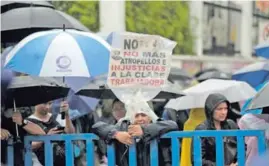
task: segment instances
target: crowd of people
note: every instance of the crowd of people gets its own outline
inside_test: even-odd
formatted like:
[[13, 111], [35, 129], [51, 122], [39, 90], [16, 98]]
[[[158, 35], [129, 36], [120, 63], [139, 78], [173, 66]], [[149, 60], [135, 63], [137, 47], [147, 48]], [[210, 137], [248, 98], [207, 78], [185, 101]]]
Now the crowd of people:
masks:
[[[262, 114], [258, 115], [252, 114], [247, 114], [239, 118], [235, 118], [227, 114], [232, 111], [232, 106], [228, 100], [221, 94], [210, 94], [207, 99], [204, 108], [199, 108], [188, 111], [179, 111], [180, 115], [172, 110], [165, 110], [162, 117], [155, 121], [147, 111], [141, 110], [137, 110], [133, 117], [125, 118], [126, 112], [125, 105], [120, 100], [116, 99], [110, 104], [99, 104], [97, 110], [89, 113], [74, 120], [70, 119], [69, 106], [66, 101], [62, 101], [60, 106], [61, 112], [65, 112], [65, 116], [63, 119], [60, 114], [52, 114], [52, 102], [36, 105], [31, 115], [23, 116], [20, 111], [14, 112], [12, 109], [6, 110], [2, 107], [1, 124], [1, 162], [6, 164], [6, 149], [8, 145], [6, 140], [13, 136], [14, 140], [15, 166], [24, 165], [24, 155], [23, 139], [25, 135], [45, 135], [75, 133], [93, 133], [99, 136], [101, 140], [95, 141], [96, 165], [107, 165], [106, 150], [106, 144], [115, 143], [116, 153], [116, 164], [119, 166], [128, 166], [128, 148], [135, 140], [137, 152], [137, 162], [139, 166], [146, 166], [150, 165], [150, 160], [149, 151], [150, 141], [170, 131], [201, 130], [227, 130], [250, 129], [258, 129], [265, 130], [267, 145], [269, 145], [269, 114]], [[202, 166], [212, 166], [216, 165], [216, 147], [214, 138], [204, 137], [202, 140]], [[225, 165], [232, 166], [237, 166], [237, 143], [235, 137], [228, 137], [223, 140], [225, 153], [224, 157]], [[171, 154], [171, 139], [159, 139], [159, 164], [163, 166], [170, 166], [172, 161]], [[193, 161], [192, 154], [192, 145], [191, 138], [185, 138], [182, 140], [178, 140], [182, 143], [181, 154], [181, 165], [186, 166], [192, 165]], [[86, 164], [86, 155], [85, 142], [78, 141], [74, 143], [75, 165], [81, 166]], [[44, 144], [41, 142], [32, 142], [33, 158], [34, 165], [44, 165]], [[65, 165], [65, 147], [63, 142], [53, 142], [54, 164]], [[257, 155], [257, 137], [249, 137], [244, 140], [246, 140], [246, 166], [251, 162], [251, 158]], [[16, 135], [15, 124], [19, 125], [19, 136]], [[173, 113], [178, 115], [171, 116]], [[151, 105], [153, 110], [155, 107]]]

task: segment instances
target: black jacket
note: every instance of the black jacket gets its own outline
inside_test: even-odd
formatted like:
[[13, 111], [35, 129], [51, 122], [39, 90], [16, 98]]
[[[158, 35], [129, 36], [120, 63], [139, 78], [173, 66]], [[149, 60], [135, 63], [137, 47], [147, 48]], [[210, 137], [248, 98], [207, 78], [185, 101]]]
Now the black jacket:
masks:
[[[213, 112], [216, 108], [217, 106], [223, 102], [227, 102], [228, 106], [229, 106], [228, 111], [230, 111], [230, 104], [229, 102], [223, 95], [219, 94], [211, 94], [207, 99], [205, 105], [206, 121], [196, 127], [196, 130], [216, 130], [216, 129], [213, 122]], [[202, 165], [205, 166], [215, 166], [216, 164], [216, 150], [215, 139], [211, 137], [203, 137], [201, 138], [202, 148]], [[223, 139], [224, 145], [224, 151], [225, 149], [224, 156], [225, 164], [228, 165], [237, 161], [236, 154], [237, 156], [236, 143], [236, 138], [234, 137], [228, 137]], [[223, 130], [227, 130], [238, 129], [238, 128], [235, 122], [231, 120], [225, 120], [225, 121], [221, 123], [221, 129]]]
[[[159, 137], [159, 136], [168, 132], [177, 130], [178, 128], [176, 123], [172, 121], [157, 121], [156, 123], [152, 123], [146, 126], [142, 126], [143, 131], [144, 135], [139, 142], [136, 142], [137, 158], [137, 165], [142, 166], [150, 166], [150, 141], [154, 139]], [[116, 125], [110, 125], [103, 122], [97, 122], [93, 127], [94, 134], [95, 133], [102, 138], [108, 143], [112, 143], [112, 140], [115, 144], [116, 150], [116, 164], [119, 166], [128, 166], [128, 146], [120, 143], [112, 138], [115, 131], [127, 131], [130, 123], [127, 119]], [[161, 139], [159, 144], [159, 165], [166, 166], [171, 166], [171, 161], [170, 140], [168, 139]]]

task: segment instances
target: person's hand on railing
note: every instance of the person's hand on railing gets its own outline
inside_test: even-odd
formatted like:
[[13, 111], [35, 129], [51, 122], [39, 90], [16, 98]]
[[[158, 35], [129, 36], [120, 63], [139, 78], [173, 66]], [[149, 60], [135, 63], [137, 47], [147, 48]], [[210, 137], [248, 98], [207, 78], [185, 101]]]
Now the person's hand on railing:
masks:
[[127, 145], [131, 145], [132, 143], [132, 139], [131, 135], [127, 132], [123, 132], [119, 131], [115, 133], [114, 138], [120, 142]]
[[50, 129], [47, 134], [47, 135], [58, 134], [63, 132], [63, 130], [59, 130], [56, 126], [55, 128]]
[[129, 125], [128, 129], [128, 133], [133, 137], [139, 137], [143, 135], [143, 131], [141, 126], [139, 125]]
[[11, 135], [8, 130], [1, 128], [1, 140], [7, 140]]

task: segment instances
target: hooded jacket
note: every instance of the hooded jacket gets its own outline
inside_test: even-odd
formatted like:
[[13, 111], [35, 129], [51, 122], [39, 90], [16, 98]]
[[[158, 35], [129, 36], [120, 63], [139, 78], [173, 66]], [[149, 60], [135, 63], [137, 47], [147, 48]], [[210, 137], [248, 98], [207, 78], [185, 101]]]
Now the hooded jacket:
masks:
[[[141, 126], [144, 133], [140, 141], [136, 142], [137, 160], [137, 165], [142, 166], [150, 166], [150, 141], [157, 138], [162, 135], [170, 131], [174, 131], [178, 129], [176, 123], [172, 121], [158, 121], [145, 126]], [[121, 143], [113, 139], [113, 134], [114, 136], [115, 131], [127, 131], [130, 124], [131, 124], [129, 120], [124, 120], [115, 125], [111, 125], [101, 122], [96, 123], [93, 127], [93, 132], [105, 140], [108, 144], [114, 142], [116, 150], [116, 164], [119, 166], [129, 166], [128, 159], [128, 146]], [[159, 143], [159, 159], [160, 165], [165, 166], [171, 166], [171, 159], [170, 144], [169, 139], [157, 140], [162, 143]]]
[[[202, 123], [196, 127], [196, 130], [216, 130], [213, 119], [213, 114], [218, 105], [224, 102], [226, 102], [228, 106], [228, 111], [231, 111], [230, 104], [229, 102], [223, 95], [219, 94], [212, 94], [210, 95], [209, 95], [205, 103], [205, 108], [206, 120]], [[215, 139], [211, 137], [203, 137], [201, 138], [202, 150], [202, 165], [205, 166], [215, 166], [216, 164], [216, 148]], [[227, 137], [225, 138], [224, 139], [224, 151], [225, 149], [224, 156], [225, 164], [228, 165], [237, 161], [236, 157], [237, 153], [236, 146], [236, 138], [232, 137]], [[238, 129], [236, 123], [231, 120], [226, 120], [222, 122], [221, 123], [221, 129], [223, 130], [227, 130]]]

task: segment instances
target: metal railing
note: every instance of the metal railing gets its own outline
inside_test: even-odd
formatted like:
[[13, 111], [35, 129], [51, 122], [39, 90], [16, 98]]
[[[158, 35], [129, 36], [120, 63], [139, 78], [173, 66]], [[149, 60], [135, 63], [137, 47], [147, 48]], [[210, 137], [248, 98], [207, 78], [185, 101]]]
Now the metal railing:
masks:
[[[201, 137], [214, 137], [216, 141], [216, 166], [224, 166], [224, 152], [223, 137], [232, 136], [237, 138], [237, 150], [238, 166], [245, 166], [245, 144], [244, 137], [249, 136], [254, 136], [258, 138], [258, 143], [259, 155], [266, 151], [266, 144], [264, 131], [256, 130], [228, 130], [216, 131], [212, 130], [210, 131], [177, 131], [168, 133], [162, 136], [160, 139], [171, 139], [172, 157], [172, 166], [180, 166], [180, 145], [179, 138], [192, 138], [193, 142], [194, 148], [193, 154], [195, 159], [194, 162], [194, 166], [202, 166], [201, 145]], [[27, 166], [32, 165], [32, 150], [31, 143], [34, 141], [40, 141], [44, 142], [45, 152], [45, 166], [53, 166], [53, 160], [52, 141], [65, 141], [65, 145], [66, 163], [67, 166], [73, 166], [74, 162], [73, 144], [72, 141], [82, 140], [86, 140], [86, 152], [87, 166], [94, 166], [95, 161], [94, 156], [94, 144], [93, 140], [99, 139], [96, 135], [92, 134], [68, 134], [64, 135], [36, 136], [25, 136], [24, 142], [25, 152], [25, 165]], [[159, 161], [158, 152], [158, 145], [157, 140], [152, 140], [150, 147], [150, 166], [158, 166]], [[115, 166], [116, 161], [115, 156], [116, 152], [113, 144], [109, 145], [107, 149], [108, 165], [110, 166]], [[135, 143], [129, 147], [129, 166], [137, 166], [136, 156], [136, 152]], [[13, 152], [12, 141], [10, 141], [8, 148], [8, 166], [13, 166]]]

